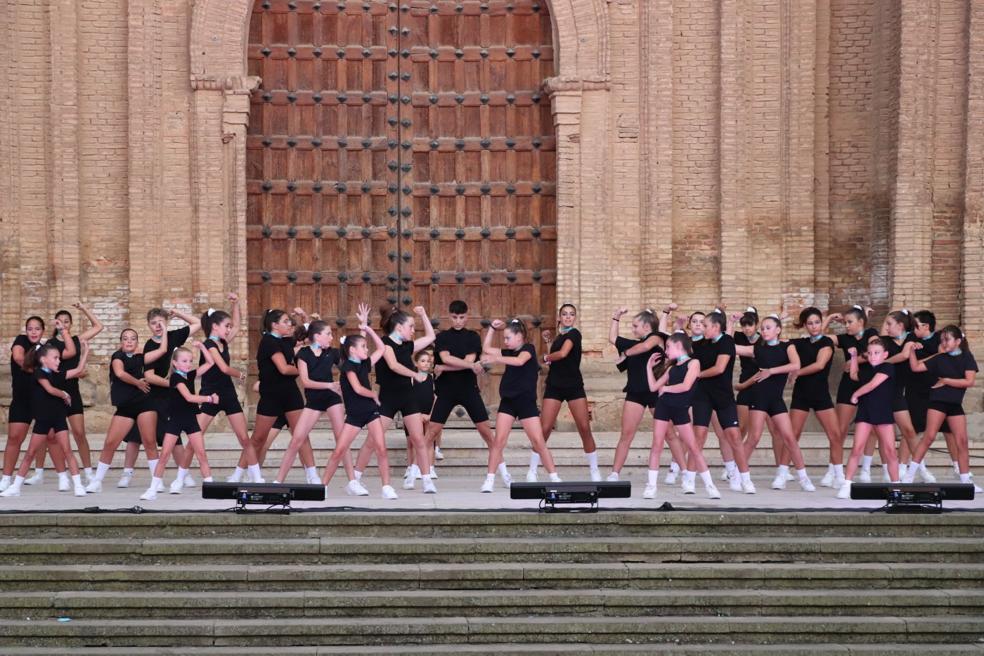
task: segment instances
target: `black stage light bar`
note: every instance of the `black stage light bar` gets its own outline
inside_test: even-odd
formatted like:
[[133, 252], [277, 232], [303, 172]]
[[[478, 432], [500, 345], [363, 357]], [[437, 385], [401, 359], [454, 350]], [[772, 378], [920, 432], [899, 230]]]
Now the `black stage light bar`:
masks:
[[901, 483], [857, 483], [851, 485], [851, 498], [865, 500], [885, 500], [886, 504], [882, 509], [887, 513], [942, 513], [943, 500], [958, 501], [973, 500], [975, 495], [973, 484], [957, 483], [936, 484], [916, 483], [907, 484]]
[[254, 484], [250, 483], [243, 483], [205, 482], [202, 486], [202, 498], [215, 499], [234, 499], [237, 503], [236, 512], [247, 512], [246, 506], [250, 504], [271, 506], [281, 506], [280, 512], [289, 513], [291, 501], [325, 501], [325, 489], [324, 485], [308, 484], [287, 484], [265, 483]]
[[[510, 485], [510, 499], [539, 499], [541, 512], [598, 512], [598, 498], [631, 498], [631, 483], [627, 481], [618, 482], [597, 482], [525, 483], [517, 482]], [[557, 504], [589, 504], [587, 509], [557, 509]]]

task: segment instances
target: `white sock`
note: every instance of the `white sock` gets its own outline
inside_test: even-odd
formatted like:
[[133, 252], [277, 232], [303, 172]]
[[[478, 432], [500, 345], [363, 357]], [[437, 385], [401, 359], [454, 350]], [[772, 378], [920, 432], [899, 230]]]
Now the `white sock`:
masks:
[[533, 450], [530, 457], [529, 470], [535, 473], [541, 462], [540, 454]]
[[207, 477], [203, 477], [203, 482], [208, 483], [212, 483], [213, 481], [214, 483], [212, 475]]
[[704, 471], [699, 473], [701, 479], [703, 483], [707, 488], [713, 485], [713, 477], [709, 470]]
[[737, 472], [737, 466], [736, 461], [725, 461], [724, 464], [725, 469], [730, 473], [734, 473]]
[[363, 473], [363, 472], [356, 469], [355, 471], [354, 469], [354, 480], [359, 481], [361, 480]]
[[0, 480], [0, 484], [5, 483], [9, 485], [11, 480], [11, 476], [5, 475], [4, 474]]
[[844, 464], [835, 464], [831, 465], [833, 469], [835, 476], [840, 478], [844, 478]]
[[884, 473], [887, 475], [888, 473], [888, 465], [886, 464], [882, 464], [882, 468]]
[[158, 458], [153, 460], [148, 460], [148, 466], [152, 477], [155, 477], [156, 468], [158, 463]]
[[156, 491], [163, 483], [163, 479], [153, 475], [151, 484], [149, 489]]
[[648, 469], [648, 486], [656, 486], [658, 483], [658, 474], [659, 470], [658, 469]]
[[508, 470], [506, 464], [503, 462], [498, 465], [497, 470], [500, 474], [501, 475], [508, 475]]
[[873, 458], [873, 456], [868, 456], [866, 455], [862, 457], [862, 469], [870, 470]]
[[177, 471], [177, 481], [183, 483], [185, 479], [189, 472], [189, 470], [184, 468], [179, 467]]
[[558, 473], [554, 472], [549, 474], [549, 478], [550, 482], [560, 482], [560, 478]]
[[787, 475], [789, 471], [789, 467], [786, 465], [779, 465], [777, 468], [777, 476], [785, 476]]
[[598, 469], [598, 459], [597, 450], [589, 453], [585, 453], [585, 456], [588, 462], [590, 469]]
[[835, 474], [835, 465], [831, 463], [828, 463], [828, 466], [827, 473]]
[[44, 468], [42, 467], [35, 467], [35, 474], [44, 476], [43, 475]]
[[14, 481], [12, 485], [12, 487], [22, 487], [25, 477], [19, 475], [15, 475]]
[[78, 474], [71, 476], [72, 481], [75, 486], [81, 486], [82, 483], [81, 478], [81, 474]]
[[927, 471], [924, 461], [917, 463], [913, 462], [910, 466], [915, 466], [917, 467], [919, 471], [923, 472]]
[[669, 468], [670, 468], [671, 473], [678, 474], [680, 471], [680, 466], [675, 460], [671, 460]]
[[134, 473], [134, 468], [124, 468], [123, 473], [123, 474], [132, 476]]
[[696, 472], [684, 469], [682, 473], [684, 480], [692, 480], [696, 478]]
[[238, 464], [235, 468], [233, 476], [238, 479], [242, 478], [245, 471], [242, 467], [239, 467]]
[[84, 472], [87, 477], [91, 479], [92, 475], [93, 475], [93, 471], [92, 467], [86, 467], [85, 469], [84, 467]]
[[309, 467], [305, 467], [305, 472], [307, 476], [317, 477], [317, 470], [316, 466], [311, 466]]
[[[960, 476], [960, 482], [965, 484], [972, 483], [971, 476], [969, 473], [963, 474], [965, 473], [961, 473]], [[20, 479], [20, 477], [17, 478]]]
[[93, 480], [98, 481], [102, 481], [106, 473], [110, 470], [110, 465], [103, 463], [100, 461], [97, 466], [97, 469]]
[[257, 482], [258, 480], [262, 479], [262, 475], [261, 470], [259, 464], [253, 465], [248, 465], [247, 470], [253, 481], [253, 482]]
[[749, 472], [740, 472], [740, 478], [742, 482], [743, 483], [747, 482], [751, 482], [750, 474], [750, 470]]
[[959, 473], [959, 462], [957, 461], [951, 461], [951, 464], [955, 472]]
[[58, 472], [59, 481], [64, 480], [62, 479], [67, 479], [69, 475], [68, 471], [61, 471], [63, 472]]
[[808, 476], [807, 471], [804, 467], [803, 469], [797, 469], [796, 472], [798, 479], [802, 481], [808, 479]]
[[493, 473], [488, 473], [486, 476], [486, 480], [489, 481], [494, 482], [495, 476], [495, 474]]
[[422, 476], [422, 481], [426, 483], [426, 482], [430, 482], [432, 479], [430, 475], [431, 474], [425, 474], [423, 475]]

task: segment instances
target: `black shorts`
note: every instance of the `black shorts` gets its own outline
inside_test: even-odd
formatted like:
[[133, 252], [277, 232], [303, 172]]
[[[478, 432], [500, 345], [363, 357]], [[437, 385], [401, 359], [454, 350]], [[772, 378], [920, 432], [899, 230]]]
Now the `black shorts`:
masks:
[[405, 418], [412, 415], [422, 413], [411, 390], [392, 392], [385, 392], [381, 390], [379, 395], [380, 403], [380, 415], [387, 418], [392, 419], [399, 413]]
[[146, 395], [123, 404], [116, 407], [115, 416], [136, 420], [139, 415], [148, 412], [156, 412], [156, 408], [152, 405], [152, 401]]
[[361, 429], [373, 421], [380, 418], [380, 413], [378, 409], [375, 409], [366, 411], [346, 414], [345, 420], [345, 424], [351, 425]]
[[[188, 435], [201, 431], [200, 430], [196, 415], [182, 415], [168, 417], [166, 421], [159, 418], [158, 425], [163, 424], [163, 434], [169, 434], [177, 436], [180, 444], [180, 441], [182, 432]], [[163, 438], [158, 445], [163, 447]]]
[[742, 406], [752, 406], [754, 403], [753, 386], [742, 390], [737, 393], [736, 404]]
[[69, 390], [71, 401], [66, 414], [67, 417], [84, 414], [83, 404], [80, 392], [76, 389]]
[[689, 406], [676, 406], [664, 403], [658, 400], [653, 410], [654, 420], [661, 421], [671, 422], [675, 425], [685, 425], [691, 423], [690, 410]]
[[[926, 429], [927, 412], [930, 407], [930, 402], [926, 396], [922, 396], [918, 394], [907, 394], [907, 400], [910, 417], [914, 428], [917, 433], [924, 433]], [[950, 432], [948, 424], [945, 419], [939, 431], [946, 433]]]
[[522, 420], [540, 416], [539, 410], [537, 407], [535, 398], [527, 397], [520, 398], [506, 399], [500, 399], [500, 403], [497, 412], [501, 414], [511, 415], [515, 418]]
[[[151, 406], [157, 414], [157, 419], [155, 429], [155, 436], [158, 447], [162, 447], [164, 442], [165, 429], [169, 415], [169, 403], [167, 394], [160, 394], [158, 395], [152, 395], [150, 402]], [[180, 432], [175, 433], [178, 437], [178, 444], [182, 444]]]
[[330, 390], [311, 390], [306, 395], [305, 408], [323, 412], [334, 405], [343, 404], [342, 397]]
[[11, 402], [8, 412], [8, 423], [19, 423], [30, 424], [34, 419], [29, 399], [14, 397]]
[[794, 389], [794, 393], [791, 400], [791, 409], [808, 412], [812, 410], [816, 412], [832, 409], [835, 407], [828, 390], [824, 390], [811, 395], [801, 394], [797, 394]]
[[288, 426], [288, 421], [285, 415], [279, 415], [276, 419], [271, 429], [282, 430]]
[[568, 402], [580, 399], [586, 399], [586, 393], [583, 385], [575, 387], [568, 387], [564, 388], [547, 385], [544, 390], [543, 399], [551, 399], [563, 402]]
[[218, 394], [219, 400], [218, 404], [207, 403], [201, 404], [201, 412], [214, 418], [219, 412], [223, 412], [227, 417], [244, 412], [235, 390], [225, 390], [202, 390], [201, 394], [207, 396], [211, 394]]
[[836, 403], [840, 405], [853, 405], [851, 399], [855, 391], [861, 387], [860, 383], [851, 379], [847, 373], [844, 373], [839, 382], [836, 397]]
[[894, 418], [890, 407], [887, 406], [873, 407], [866, 406], [859, 404], [855, 419], [855, 423], [867, 423], [873, 425], [879, 425], [894, 424]]
[[444, 425], [453, 409], [457, 406], [463, 407], [472, 422], [476, 424], [489, 421], [489, 416], [485, 403], [477, 386], [467, 387], [449, 392], [439, 392], [430, 413], [430, 422]]
[[898, 394], [893, 398], [892, 405], [892, 409], [893, 413], [898, 412], [908, 411], [909, 407], [906, 398], [900, 394]]
[[259, 401], [257, 407], [256, 414], [271, 417], [276, 417], [280, 415], [303, 409], [304, 401], [300, 391], [295, 384], [292, 382], [284, 386], [267, 390], [261, 390]]
[[942, 413], [947, 417], [964, 416], [965, 412], [961, 404], [955, 403], [950, 403], [938, 401], [930, 401], [928, 406], [930, 410], [934, 410]]
[[771, 417], [782, 414], [787, 413], [788, 409], [782, 397], [758, 395], [754, 403], [750, 408], [753, 411], [765, 412]]
[[635, 403], [649, 409], [654, 408], [658, 397], [656, 393], [652, 393], [644, 395], [640, 395], [632, 392], [626, 392], [625, 401]]
[[730, 394], [717, 393], [709, 394], [705, 391], [699, 390], [693, 401], [693, 425], [706, 428], [710, 426], [712, 413], [716, 413], [720, 424], [723, 429], [738, 427], [737, 405]]
[[52, 415], [45, 412], [45, 415], [38, 418], [34, 421], [33, 434], [46, 435], [52, 430], [56, 432], [67, 431], [67, 426], [66, 415]]

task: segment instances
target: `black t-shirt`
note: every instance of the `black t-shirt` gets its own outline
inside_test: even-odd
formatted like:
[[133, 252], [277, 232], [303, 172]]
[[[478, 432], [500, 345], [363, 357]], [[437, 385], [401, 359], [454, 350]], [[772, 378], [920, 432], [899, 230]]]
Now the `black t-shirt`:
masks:
[[[665, 393], [659, 397], [659, 402], [672, 407], [690, 407], [694, 394], [697, 388], [696, 380], [689, 390], [685, 392]], [[690, 363], [693, 359], [691, 358], [682, 363], [672, 365], [669, 371], [669, 375], [666, 386], [676, 385], [682, 383], [685, 379]]]
[[369, 379], [371, 364], [368, 359], [358, 363], [347, 360], [343, 362], [339, 368], [341, 381], [342, 396], [347, 414], [363, 414], [377, 409], [378, 407], [373, 399], [357, 394], [350, 383], [347, 375], [350, 371], [355, 373], [360, 384], [367, 389], [372, 389]]
[[117, 378], [113, 370], [113, 360], [120, 360], [123, 364], [124, 372], [137, 379], [142, 379], [144, 375], [144, 357], [142, 353], [135, 353], [129, 356], [119, 349], [111, 357], [109, 372], [111, 403], [115, 406], [121, 406], [140, 398], [145, 394], [140, 389]]
[[822, 349], [827, 348], [831, 349], [831, 357], [824, 368], [817, 373], [798, 376], [794, 385], [794, 394], [812, 396], [816, 392], [828, 391], [828, 378], [832, 365], [834, 344], [831, 339], [824, 335], [822, 335], [815, 341], [808, 336], [792, 340], [800, 360], [800, 367], [804, 368], [815, 363]]
[[[409, 377], [393, 372], [387, 363], [384, 356], [378, 360], [375, 367], [376, 379], [379, 385], [381, 394], [411, 393], [413, 382]], [[392, 347], [398, 363], [411, 370], [416, 372], [416, 366], [413, 359], [414, 340], [406, 340], [399, 344], [387, 336], [382, 339], [383, 345]]]
[[[79, 337], [73, 335], [72, 339], [76, 352], [74, 357], [66, 359], [63, 356], [59, 369], [63, 372], [67, 372], [78, 367], [81, 356], [81, 343]], [[72, 393], [78, 392], [79, 386], [78, 378], [66, 379], [64, 389]], [[64, 352], [66, 345], [59, 336], [55, 336], [48, 342], [58, 349], [60, 354]]]
[[[16, 362], [11, 354], [10, 365], [11, 369], [12, 389], [13, 396], [28, 401], [31, 397], [34, 381], [33, 376], [25, 372]], [[11, 352], [15, 346], [21, 346], [24, 350], [24, 356], [26, 357], [28, 353], [40, 347], [40, 344], [32, 344], [26, 335], [22, 334], [16, 337], [11, 347]]]
[[185, 376], [176, 371], [173, 371], [169, 379], [168, 400], [168, 417], [194, 417], [198, 414], [200, 409], [198, 404], [187, 401], [177, 388], [178, 384], [183, 383], [185, 384], [189, 393], [195, 395], [195, 389], [194, 382], [196, 374], [196, 370], [190, 370]]
[[[463, 359], [470, 354], [476, 354], [476, 361], [482, 356], [482, 339], [476, 332], [466, 329], [457, 330], [449, 329], [441, 332], [437, 335], [434, 346], [435, 358], [435, 364], [442, 364], [441, 351], [447, 351], [451, 356]], [[452, 393], [460, 389], [467, 389], [477, 386], [477, 380], [475, 372], [471, 370], [445, 371], [436, 381], [435, 385], [438, 393]]]
[[[908, 357], [902, 361], [894, 364], [895, 370], [895, 384], [897, 396], [902, 396], [906, 387], [911, 379], [911, 369], [908, 362]], [[893, 357], [901, 353], [905, 344], [909, 342], [919, 342], [918, 338], [910, 333], [906, 335], [901, 345], [896, 342], [895, 339], [889, 336], [882, 336], [884, 342], [888, 345], [887, 352], [889, 358]]]
[[553, 341], [550, 347], [550, 354], [561, 350], [565, 342], [570, 341], [572, 345], [571, 350], [565, 358], [551, 363], [547, 374], [546, 385], [557, 388], [574, 388], [583, 387], [583, 379], [580, 369], [580, 365], [582, 357], [581, 334], [576, 328], [571, 328], [568, 332], [559, 334]]
[[295, 354], [294, 350], [295, 342], [294, 337], [276, 337], [269, 333], [264, 333], [258, 346], [257, 359], [258, 376], [261, 388], [261, 395], [265, 390], [272, 392], [295, 384], [296, 375], [282, 375], [272, 360], [273, 356], [278, 353], [282, 353], [288, 365], [293, 365], [295, 361]]
[[[930, 389], [935, 383], [937, 378], [928, 372], [910, 372], [909, 379], [906, 389], [907, 395], [913, 395], [924, 398], [928, 398], [930, 393]], [[940, 341], [939, 332], [934, 332], [928, 337], [918, 341], [923, 344], [923, 348], [915, 351], [917, 360], [924, 360], [933, 355], [939, 353]]]
[[[744, 356], [740, 356], [739, 361], [740, 365], [739, 382], [744, 382], [756, 374], [759, 370], [754, 357]], [[733, 338], [736, 346], [753, 346], [757, 344], [761, 341], [761, 336], [757, 334], [754, 342], [750, 340], [743, 331], [735, 331]]]
[[[185, 343], [190, 335], [190, 327], [187, 326], [173, 330], [167, 331], [167, 352], [154, 362], [146, 366], [145, 370], [152, 370], [159, 377], [167, 379], [172, 355], [174, 350]], [[164, 399], [169, 397], [169, 389], [152, 385], [150, 395], [155, 398]], [[156, 350], [160, 343], [153, 339], [147, 339], [143, 350], [144, 354]]]
[[858, 371], [859, 387], [871, 382], [875, 375], [880, 373], [885, 375], [889, 378], [884, 381], [873, 390], [859, 397], [858, 408], [891, 408], [895, 390], [894, 386], [895, 368], [892, 364], [884, 362], [876, 367], [866, 363], [861, 364]]
[[[658, 345], [640, 354], [625, 357], [621, 364], [620, 369], [627, 371], [627, 385], [622, 389], [625, 393], [637, 396], [647, 396], [651, 394], [646, 371], [650, 357], [655, 353], [663, 353], [663, 348]], [[615, 345], [618, 353], [623, 354], [631, 348], [644, 341], [655, 334], [651, 334], [641, 340], [617, 337]]]
[[[298, 361], [304, 361], [307, 367], [307, 374], [310, 381], [328, 383], [333, 382], [332, 368], [338, 364], [340, 357], [340, 352], [335, 348], [320, 349], [317, 356], [311, 346], [306, 346], [296, 353]], [[305, 388], [304, 392], [308, 401], [325, 400], [332, 398], [334, 393], [325, 389], [311, 389]]]
[[[203, 374], [201, 381], [202, 394], [235, 391], [235, 387], [231, 378], [220, 370], [216, 363]], [[231, 361], [228, 343], [222, 338], [215, 339], [209, 338], [205, 343], [206, 347], [212, 350], [213, 360], [217, 363], [221, 360], [228, 366]], [[205, 356], [200, 353], [199, 366], [206, 364]]]
[[34, 381], [32, 392], [31, 407], [36, 417], [63, 416], [67, 415], [67, 406], [62, 398], [53, 395], [46, 391], [40, 383], [41, 379], [46, 379], [56, 389], [66, 391], [66, 377], [64, 371], [46, 372], [42, 367], [38, 366], [33, 375]]
[[[967, 371], [978, 372], [978, 366], [973, 356], [963, 349], [959, 355], [950, 355], [946, 353], [941, 353], [935, 357], [926, 361], [927, 373], [931, 374], [934, 379], [934, 383], [941, 378], [963, 379]], [[940, 402], [956, 404], [961, 404], [966, 390], [962, 388], [958, 388], [944, 385], [930, 390], [930, 400]]]
[[715, 366], [718, 356], [723, 355], [729, 356], [727, 366], [722, 374], [708, 378], [703, 378], [699, 380], [700, 389], [708, 394], [731, 395], [732, 391], [733, 372], [736, 352], [734, 339], [729, 335], [722, 333], [716, 341], [705, 338], [699, 341], [700, 346], [695, 348], [694, 352], [701, 364], [702, 371]]
[[501, 351], [502, 355], [508, 357], [515, 357], [525, 351], [531, 356], [527, 362], [521, 366], [507, 365], [499, 387], [500, 397], [506, 399], [535, 398], [539, 366], [536, 352], [533, 346], [527, 343], [517, 350], [505, 349]]
[[[849, 363], [850, 359], [849, 349], [853, 347], [858, 352], [859, 357], [863, 357], [867, 349], [868, 343], [872, 337], [878, 337], [878, 332], [873, 328], [866, 328], [863, 332], [860, 338], [847, 333], [838, 335], [838, 347], [842, 352], [846, 364]], [[844, 374], [849, 375], [846, 368]]]
[[[754, 347], [755, 362], [760, 369], [771, 369], [789, 364], [788, 350], [789, 342], [781, 341], [774, 345], [770, 345], [763, 340], [758, 340]], [[763, 380], [756, 383], [754, 387], [757, 395], [766, 394], [766, 398], [781, 397], [788, 377], [788, 373], [778, 374], [773, 373]]]
[[435, 391], [434, 393], [435, 379], [432, 374], [428, 374], [427, 380], [421, 383], [414, 383], [412, 392], [418, 408], [424, 415], [429, 415], [434, 403]]

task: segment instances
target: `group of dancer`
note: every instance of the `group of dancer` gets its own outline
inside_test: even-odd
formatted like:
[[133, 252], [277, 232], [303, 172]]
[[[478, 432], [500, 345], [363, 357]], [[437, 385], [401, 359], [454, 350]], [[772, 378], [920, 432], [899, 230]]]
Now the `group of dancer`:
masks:
[[[488, 447], [487, 471], [480, 492], [493, 492], [497, 476], [507, 488], [513, 480], [502, 457], [513, 423], [518, 420], [533, 447], [526, 481], [536, 481], [541, 463], [552, 481], [561, 481], [547, 443], [565, 401], [581, 438], [591, 481], [602, 480], [581, 369], [582, 347], [575, 306], [565, 303], [559, 310], [556, 335], [544, 332], [549, 351], [540, 358], [522, 319], [492, 320], [483, 336], [467, 328], [469, 307], [460, 299], [449, 305], [450, 327], [437, 335], [424, 308], [408, 313], [387, 307], [374, 330], [369, 305], [358, 306], [358, 331], [335, 339], [331, 325], [298, 309], [266, 311], [256, 357], [259, 399], [251, 435], [236, 385], [246, 382], [246, 373], [232, 367], [229, 348], [242, 321], [237, 295], [229, 294], [230, 311], [210, 309], [200, 317], [154, 308], [146, 314], [150, 336], [141, 351], [135, 329], [124, 329], [110, 363], [110, 399], [115, 408], [98, 462], [93, 470], [78, 380], [85, 375], [90, 341], [104, 326], [85, 306], [75, 304], [92, 326], [73, 337], [71, 312], [58, 311], [50, 339], [46, 339], [44, 319], [32, 315], [11, 348], [12, 393], [0, 496], [20, 496], [23, 486], [42, 483], [45, 458], [50, 457], [59, 475], [59, 489], [81, 495], [99, 493], [120, 443], [128, 442], [121, 487], [129, 487], [140, 446], [145, 450], [152, 481], [140, 499], [153, 501], [164, 488], [165, 467], [173, 457], [178, 472], [168, 491], [174, 495], [195, 484], [189, 471], [196, 457], [204, 482], [212, 481], [203, 435], [217, 415], [223, 412], [243, 451], [229, 481], [264, 482], [262, 467], [269, 446], [283, 427], [292, 434], [274, 480], [283, 483], [299, 456], [308, 482], [328, 485], [341, 464], [347, 476], [346, 494], [368, 496], [362, 474], [375, 454], [383, 498], [396, 499], [384, 434], [400, 414], [407, 438], [407, 465], [402, 488], [436, 494], [434, 460], [442, 457], [438, 441], [452, 410], [461, 405]], [[709, 429], [717, 434], [725, 467], [721, 475], [734, 492], [756, 493], [748, 465], [766, 426], [772, 435], [776, 472], [771, 487], [783, 490], [792, 479], [805, 491], [815, 492], [798, 442], [810, 412], [815, 414], [829, 441], [829, 465], [820, 483], [848, 499], [853, 478], [867, 482], [877, 441], [887, 482], [935, 481], [923, 461], [938, 432], [944, 432], [958, 480], [970, 484], [967, 426], [961, 401], [978, 368], [961, 328], [950, 324], [938, 331], [932, 311], [888, 313], [880, 332], [868, 326], [871, 310], [860, 306], [825, 316], [815, 306], [803, 309], [794, 325], [806, 335], [784, 341], [781, 314], [760, 317], [754, 306], [728, 317], [722, 308], [674, 319], [674, 303], [657, 313], [646, 308], [631, 319], [631, 338], [619, 334], [627, 308], [614, 311], [608, 338], [618, 353], [617, 367], [627, 375], [621, 432], [608, 481], [617, 481], [647, 409], [654, 417], [645, 499], [656, 498], [663, 445], [673, 454], [665, 484], [680, 483], [684, 493], [694, 494], [698, 474], [709, 498], [721, 498], [703, 451]], [[494, 432], [477, 381], [496, 364], [504, 365]], [[310, 435], [320, 417], [327, 416], [334, 436], [334, 448], [319, 477]], [[835, 400], [831, 398], [828, 381], [836, 348], [846, 357]], [[853, 420], [855, 441], [846, 466], [843, 447]], [[353, 461], [349, 449], [363, 429], [367, 437]], [[536, 394], [541, 366], [548, 368], [542, 400]], [[793, 380], [792, 403], [787, 408], [783, 390]], [[30, 432], [28, 448], [15, 472], [22, 444]], [[741, 363], [738, 384], [732, 385], [736, 358]], [[187, 324], [168, 331], [172, 317]], [[204, 339], [184, 346], [200, 330]], [[81, 465], [68, 439], [73, 435]], [[896, 426], [902, 436], [896, 450]]]

